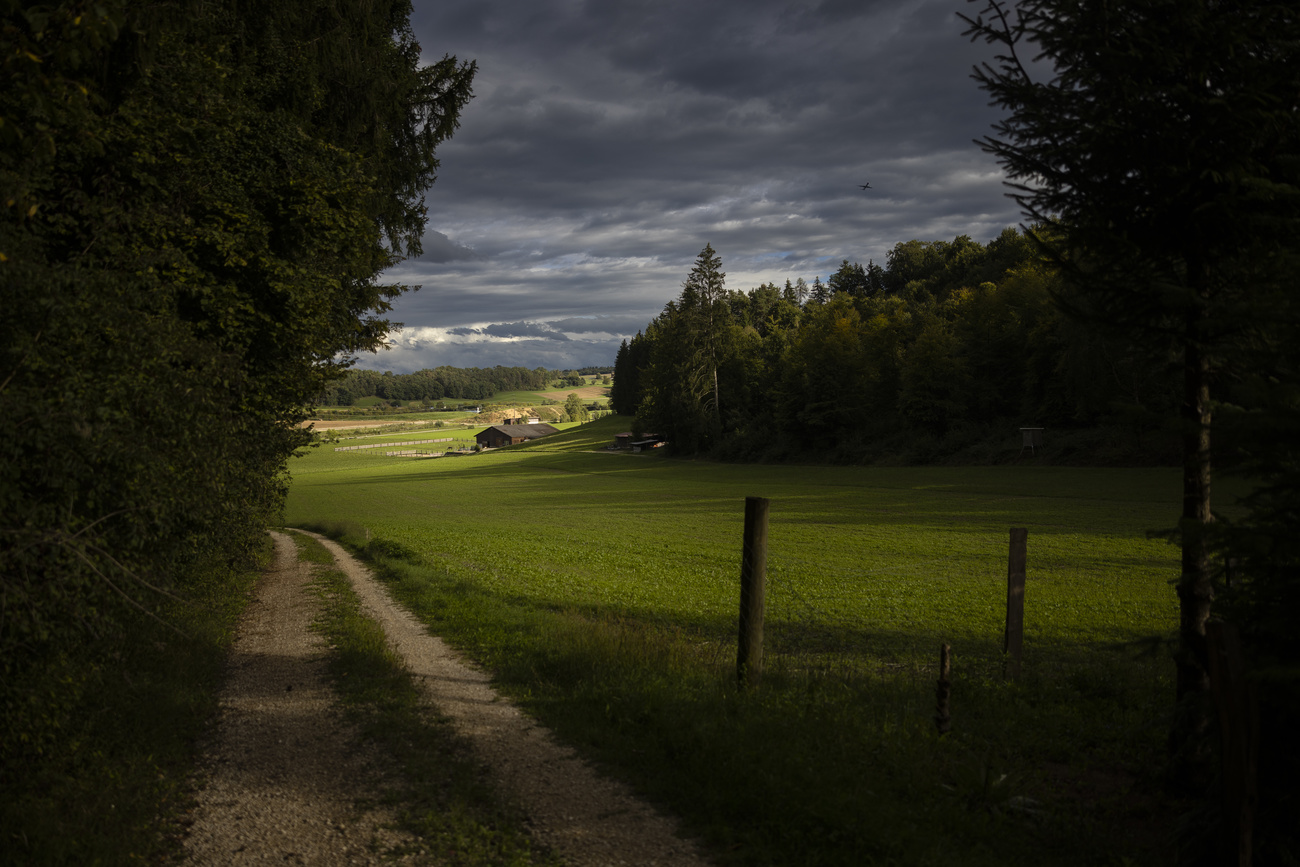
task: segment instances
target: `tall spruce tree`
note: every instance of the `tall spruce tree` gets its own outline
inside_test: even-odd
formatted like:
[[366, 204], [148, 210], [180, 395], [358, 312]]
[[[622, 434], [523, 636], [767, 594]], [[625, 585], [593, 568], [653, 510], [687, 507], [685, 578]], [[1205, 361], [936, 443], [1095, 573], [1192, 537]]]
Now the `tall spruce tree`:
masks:
[[1214, 601], [1209, 540], [1211, 527], [1212, 389], [1250, 364], [1252, 346], [1270, 342], [1275, 316], [1292, 309], [1300, 210], [1300, 137], [1297, 133], [1297, 100], [1300, 93], [1300, 17], [1291, 3], [1244, 0], [1024, 0], [1013, 7], [1002, 0], [980, 0], [985, 6], [977, 17], [965, 16], [968, 36], [998, 47], [995, 59], [976, 68], [974, 77], [1006, 115], [980, 144], [997, 157], [1012, 180], [1013, 196], [1036, 227], [1030, 233], [1073, 288], [1061, 298], [1069, 310], [1095, 323], [1110, 323], [1132, 342], [1182, 359], [1183, 505], [1176, 535], [1183, 551], [1177, 589], [1180, 611], [1176, 688], [1180, 711], [1171, 733], [1173, 767], [1185, 783], [1205, 782], [1209, 676], [1205, 627]]
[[721, 404], [718, 375], [719, 358], [724, 329], [730, 324], [730, 314], [726, 303], [725, 274], [721, 269], [721, 260], [709, 243], [698, 255], [696, 262], [683, 285], [679, 308], [688, 321], [688, 331], [706, 381], [711, 382], [711, 397], [709, 412], [713, 420], [715, 436], [720, 430]]

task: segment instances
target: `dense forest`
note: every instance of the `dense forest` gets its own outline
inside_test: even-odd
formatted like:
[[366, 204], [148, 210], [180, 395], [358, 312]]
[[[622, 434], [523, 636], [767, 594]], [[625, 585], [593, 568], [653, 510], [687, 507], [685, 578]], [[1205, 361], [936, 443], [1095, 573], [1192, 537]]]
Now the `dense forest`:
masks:
[[389, 328], [383, 316], [403, 287], [379, 284], [377, 275], [407, 256], [418, 255], [426, 221], [425, 194], [439, 169], [435, 149], [452, 134], [470, 95], [475, 66], [449, 57], [426, 64], [409, 25], [410, 0], [163, 3], [105, 0], [101, 2], [5, 3], [0, 16], [0, 299], [0, 419], [0, 707], [0, 760], [8, 782], [20, 780], [54, 748], [75, 750], [75, 703], [113, 653], [123, 618], [178, 596], [199, 581], [252, 566], [287, 491], [286, 461], [309, 437], [296, 424], [357, 353], [376, 348]]
[[482, 400], [504, 391], [532, 391], [545, 389], [561, 375], [543, 368], [529, 369], [519, 367], [463, 368], [441, 366], [408, 374], [397, 374], [366, 369], [350, 369], [344, 377], [328, 386], [321, 403], [327, 406], [351, 406], [358, 398], [371, 397], [400, 401], [457, 399]]
[[1065, 315], [1056, 300], [1066, 289], [1057, 270], [1042, 259], [1025, 233], [1009, 227], [985, 245], [962, 235], [951, 241], [907, 241], [888, 251], [885, 267], [846, 261], [827, 281], [768, 283], [745, 292], [726, 289], [721, 259], [709, 245], [699, 256], [678, 298], [619, 351], [612, 400], [617, 411], [636, 416], [638, 428], [667, 436], [678, 450], [741, 459], [770, 458], [815, 453], [819, 459], [870, 461], [898, 453], [913, 460], [933, 459], [991, 435], [1014, 443], [1019, 426], [1066, 428], [1110, 426], [1116, 448], [1135, 460], [1178, 460], [1161, 428], [1177, 398], [1167, 358], [1143, 351]]
[[541, 391], [553, 386], [579, 388], [590, 384], [583, 376], [611, 374], [613, 367], [588, 367], [577, 370], [551, 370], [544, 368], [505, 367], [498, 365], [491, 368], [461, 368], [445, 366], [405, 374], [357, 368], [348, 370], [341, 378], [328, 384], [319, 402], [325, 406], [351, 406], [360, 398], [375, 397], [391, 401], [486, 400], [501, 392], [520, 391]]

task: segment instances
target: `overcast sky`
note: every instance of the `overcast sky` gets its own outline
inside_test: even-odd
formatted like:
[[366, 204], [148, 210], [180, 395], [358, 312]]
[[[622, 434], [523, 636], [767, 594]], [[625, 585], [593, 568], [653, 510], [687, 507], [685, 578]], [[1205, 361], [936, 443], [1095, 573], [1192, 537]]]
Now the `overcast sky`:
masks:
[[424, 287], [399, 299], [392, 318], [405, 324], [388, 351], [362, 357], [358, 366], [406, 372], [439, 365], [569, 368], [612, 364], [620, 341], [643, 328], [678, 293], [696, 257], [707, 242], [720, 254], [729, 289], [748, 290], [764, 282], [828, 276], [844, 260], [882, 263], [894, 244], [911, 239], [949, 240], [962, 233], [984, 243], [1020, 219], [997, 164], [971, 141], [988, 133], [997, 115], [968, 74], [992, 50], [963, 38], [957, 11], [979, 11], [961, 0], [679, 0], [416, 0], [413, 25], [428, 62], [447, 54], [479, 63], [475, 91], [456, 136], [440, 148], [441, 171], [427, 198], [429, 217], [423, 255], [391, 270], [386, 278]]

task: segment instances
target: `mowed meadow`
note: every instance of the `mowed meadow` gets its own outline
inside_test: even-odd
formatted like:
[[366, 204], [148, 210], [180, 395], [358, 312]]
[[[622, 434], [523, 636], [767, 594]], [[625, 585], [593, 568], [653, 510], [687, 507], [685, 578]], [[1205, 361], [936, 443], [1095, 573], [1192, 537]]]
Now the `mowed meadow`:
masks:
[[[1177, 550], [1147, 533], [1173, 525], [1179, 506], [1177, 469], [1086, 469], [1024, 465], [974, 468], [728, 465], [604, 450], [628, 421], [610, 417], [530, 444], [475, 455], [425, 459], [386, 457], [380, 449], [337, 453], [329, 443], [294, 461], [285, 524], [328, 531], [365, 556], [398, 597], [437, 633], [491, 670], [499, 687], [587, 756], [678, 815], [721, 864], [1029, 864], [1164, 863], [1172, 806], [1161, 799], [1158, 781], [1173, 687], [1168, 641], [1176, 626]], [[737, 688], [735, 654], [744, 499], [770, 498], [765, 674], [757, 689]], [[1015, 682], [1004, 678], [1002, 651], [1009, 529], [1029, 530], [1023, 671]], [[940, 644], [953, 646], [952, 732], [940, 737], [933, 721]]]

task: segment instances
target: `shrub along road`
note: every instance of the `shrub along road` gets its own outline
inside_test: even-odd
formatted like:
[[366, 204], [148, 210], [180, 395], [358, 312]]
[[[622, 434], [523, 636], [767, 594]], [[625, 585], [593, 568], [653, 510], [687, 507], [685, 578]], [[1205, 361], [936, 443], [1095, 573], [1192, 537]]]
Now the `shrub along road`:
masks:
[[[416, 841], [391, 830], [393, 815], [364, 807], [387, 788], [384, 760], [358, 745], [358, 733], [343, 722], [326, 679], [326, 647], [311, 625], [319, 610], [319, 598], [311, 589], [310, 566], [297, 561], [291, 538], [275, 533], [276, 561], [263, 579], [232, 655], [231, 675], [208, 756], [208, 784], [201, 794], [187, 850], [195, 863], [252, 863], [267, 860], [325, 864], [366, 863], [395, 857], [410, 864], [439, 858]], [[395, 607], [387, 593], [349, 553], [333, 542], [316, 535], [351, 582], [365, 614], [382, 626], [390, 646], [422, 688], [431, 712], [450, 719], [505, 798], [521, 806], [534, 841], [568, 864], [705, 865], [694, 846], [676, 835], [675, 825], [617, 783], [603, 777], [493, 691], [484, 673], [467, 665], [409, 614]]]

